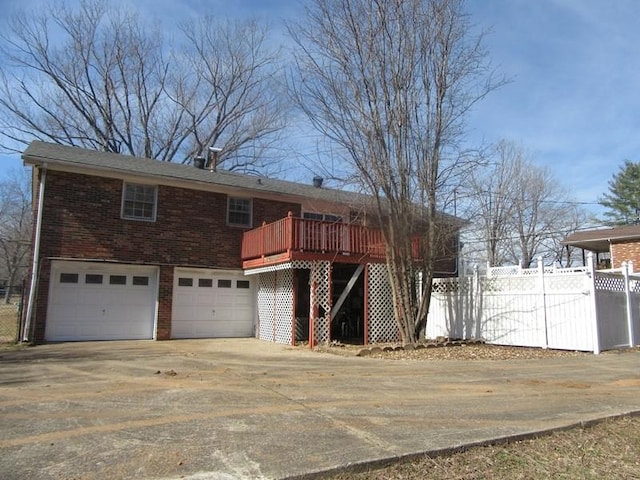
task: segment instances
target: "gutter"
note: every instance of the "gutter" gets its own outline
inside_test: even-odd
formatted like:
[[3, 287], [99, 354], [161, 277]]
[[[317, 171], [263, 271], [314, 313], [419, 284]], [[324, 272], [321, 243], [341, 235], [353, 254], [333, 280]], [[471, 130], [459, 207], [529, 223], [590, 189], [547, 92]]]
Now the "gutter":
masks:
[[32, 267], [29, 296], [26, 309], [25, 322], [22, 341], [29, 342], [29, 334], [31, 329], [35, 298], [35, 294], [37, 287], [38, 274], [40, 267], [39, 263], [42, 220], [42, 216], [44, 199], [44, 194], [46, 179], [47, 165], [46, 163], [41, 166], [39, 177], [38, 212], [36, 222], [36, 226], [33, 250]]

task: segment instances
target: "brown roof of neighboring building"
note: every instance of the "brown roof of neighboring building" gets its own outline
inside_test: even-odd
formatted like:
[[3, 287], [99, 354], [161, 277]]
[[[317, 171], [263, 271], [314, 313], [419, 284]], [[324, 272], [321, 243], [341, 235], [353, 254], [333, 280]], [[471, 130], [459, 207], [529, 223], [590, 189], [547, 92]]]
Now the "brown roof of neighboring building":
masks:
[[601, 252], [609, 252], [611, 243], [618, 243], [624, 241], [640, 239], [640, 225], [628, 225], [626, 226], [593, 230], [587, 230], [575, 232], [564, 239], [561, 244], [573, 246], [600, 253]]

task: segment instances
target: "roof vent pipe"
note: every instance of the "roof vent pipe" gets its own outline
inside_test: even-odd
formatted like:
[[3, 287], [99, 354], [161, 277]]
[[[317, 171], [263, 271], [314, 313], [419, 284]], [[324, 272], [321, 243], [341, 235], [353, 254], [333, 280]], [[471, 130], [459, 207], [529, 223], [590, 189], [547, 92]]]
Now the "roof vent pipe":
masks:
[[203, 157], [196, 157], [193, 159], [193, 163], [196, 168], [200, 169], [204, 169], [205, 165], [205, 158]]
[[206, 166], [211, 171], [216, 171], [220, 152], [222, 151], [222, 148], [211, 146], [208, 149], [208, 160]]
[[321, 188], [323, 183], [323, 177], [319, 176], [314, 176], [313, 179], [313, 186], [317, 188]]

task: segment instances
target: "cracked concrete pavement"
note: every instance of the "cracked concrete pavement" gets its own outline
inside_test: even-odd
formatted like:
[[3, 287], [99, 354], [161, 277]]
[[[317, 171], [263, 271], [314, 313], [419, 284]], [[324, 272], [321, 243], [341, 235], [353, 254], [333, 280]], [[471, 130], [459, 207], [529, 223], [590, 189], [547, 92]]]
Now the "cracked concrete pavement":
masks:
[[329, 355], [252, 339], [64, 343], [0, 351], [0, 477], [6, 480], [170, 479], [275, 479], [313, 477], [316, 473], [350, 465], [463, 446], [567, 426], [586, 421], [640, 411], [640, 352], [528, 360], [480, 361], [398, 361]]

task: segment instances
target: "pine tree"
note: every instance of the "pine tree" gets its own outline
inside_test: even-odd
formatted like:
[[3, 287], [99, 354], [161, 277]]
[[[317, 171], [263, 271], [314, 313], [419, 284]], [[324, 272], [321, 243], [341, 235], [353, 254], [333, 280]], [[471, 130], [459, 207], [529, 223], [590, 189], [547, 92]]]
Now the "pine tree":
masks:
[[604, 194], [599, 203], [609, 210], [604, 213], [606, 223], [617, 225], [621, 225], [634, 223], [638, 223], [640, 219], [640, 163], [635, 163], [626, 159], [625, 162], [618, 173], [613, 175], [612, 179], [608, 182], [609, 188], [609, 193]]

